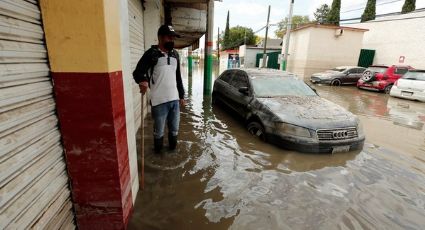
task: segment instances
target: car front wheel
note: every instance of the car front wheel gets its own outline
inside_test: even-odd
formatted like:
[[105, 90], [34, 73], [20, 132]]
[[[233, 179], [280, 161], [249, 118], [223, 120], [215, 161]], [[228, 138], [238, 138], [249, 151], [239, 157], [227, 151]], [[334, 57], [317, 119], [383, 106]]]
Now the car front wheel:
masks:
[[384, 90], [385, 94], [390, 94], [390, 92], [392, 88], [393, 85], [390, 85], [386, 86]]
[[253, 121], [249, 123], [247, 127], [249, 132], [253, 135], [258, 137], [259, 138], [263, 141], [266, 141], [266, 136], [265, 131], [263, 127], [259, 122]]
[[341, 81], [339, 79], [335, 79], [331, 81], [331, 85], [334, 86], [340, 86], [341, 85]]

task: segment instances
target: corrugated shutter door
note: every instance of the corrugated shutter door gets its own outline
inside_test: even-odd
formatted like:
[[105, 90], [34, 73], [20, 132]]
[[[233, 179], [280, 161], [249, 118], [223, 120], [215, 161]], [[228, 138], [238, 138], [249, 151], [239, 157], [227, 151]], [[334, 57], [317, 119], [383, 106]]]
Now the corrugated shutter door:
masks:
[[[131, 72], [133, 72], [139, 60], [142, 56], [145, 49], [144, 45], [143, 18], [143, 10], [142, 5], [140, 0], [128, 0], [129, 18], [129, 24], [130, 46], [131, 68]], [[141, 125], [141, 97], [138, 86], [134, 83], [132, 86], [133, 92], [134, 113], [135, 124], [137, 128]]]
[[0, 198], [0, 229], [26, 229], [30, 228], [43, 229], [75, 229], [73, 214], [63, 149], [61, 144], [51, 82], [40, 12], [37, 0], [1, 0], [0, 5]]

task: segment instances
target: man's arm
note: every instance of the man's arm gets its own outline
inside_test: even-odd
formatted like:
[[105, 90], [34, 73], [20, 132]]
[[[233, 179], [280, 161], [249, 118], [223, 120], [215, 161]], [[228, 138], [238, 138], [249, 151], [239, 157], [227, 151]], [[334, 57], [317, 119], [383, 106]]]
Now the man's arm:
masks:
[[176, 76], [177, 87], [180, 99], [184, 99], [184, 96], [185, 94], [182, 80], [180, 68], [180, 61], [178, 53], [175, 51], [177, 59], [177, 63]]
[[133, 73], [133, 77], [136, 83], [140, 84], [142, 82], [149, 82], [148, 74], [148, 70], [150, 66], [151, 58], [151, 51], [149, 48], [149, 50], [145, 52], [139, 61]]

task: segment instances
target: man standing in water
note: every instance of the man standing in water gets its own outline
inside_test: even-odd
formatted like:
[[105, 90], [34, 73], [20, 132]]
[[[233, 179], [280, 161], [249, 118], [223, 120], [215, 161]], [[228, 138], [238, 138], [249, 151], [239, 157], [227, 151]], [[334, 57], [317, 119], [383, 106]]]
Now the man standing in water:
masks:
[[146, 51], [138, 63], [133, 75], [135, 81], [139, 84], [140, 91], [143, 95], [150, 87], [150, 99], [152, 116], [154, 121], [154, 145], [155, 153], [160, 153], [163, 146], [165, 124], [167, 123], [168, 129], [168, 133], [169, 149], [173, 151], [176, 147], [180, 116], [180, 106], [185, 106], [184, 93], [185, 95], [181, 77], [179, 56], [176, 50], [174, 50], [174, 39], [179, 36], [170, 25], [162, 25], [158, 30], [158, 45], [154, 45]]

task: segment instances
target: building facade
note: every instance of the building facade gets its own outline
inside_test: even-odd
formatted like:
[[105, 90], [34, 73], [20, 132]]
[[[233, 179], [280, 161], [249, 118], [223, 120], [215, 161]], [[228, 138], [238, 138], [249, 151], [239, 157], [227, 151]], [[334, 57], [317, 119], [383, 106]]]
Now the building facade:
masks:
[[131, 74], [142, 54], [152, 45], [157, 44], [157, 30], [161, 24], [190, 25], [178, 27], [177, 33], [187, 35], [175, 42], [179, 48], [189, 46], [205, 33], [205, 18], [199, 23], [197, 19], [204, 17], [208, 1], [201, 0], [184, 3], [180, 1], [140, 0], [93, 0], [89, 1], [43, 0], [0, 0], [0, 197], [0, 229], [25, 229], [29, 228], [46, 229], [126, 229], [139, 188], [137, 156], [136, 133], [149, 108], [146, 100], [142, 103], [138, 87]]
[[419, 10], [406, 14], [397, 14], [381, 17], [379, 17], [375, 20], [357, 24], [353, 24], [354, 27], [368, 29], [369, 31], [364, 35], [362, 48], [367, 49], [375, 50], [374, 64], [384, 64], [388, 65], [399, 64], [406, 64], [416, 68], [425, 69], [425, 47], [423, 43], [425, 40], [425, 10]]
[[[309, 79], [311, 75], [316, 72], [320, 72], [338, 66], [356, 66], [358, 62], [360, 52], [362, 48], [362, 44], [363, 36], [367, 29], [363, 29], [351, 27], [346, 27], [322, 25], [307, 25], [293, 30], [290, 35], [289, 53], [288, 55], [287, 70], [294, 73], [304, 80]], [[285, 50], [285, 45], [281, 48]]]

